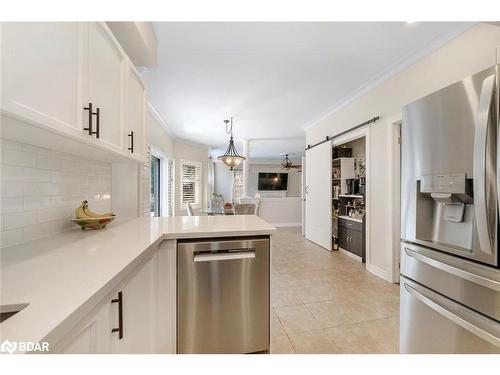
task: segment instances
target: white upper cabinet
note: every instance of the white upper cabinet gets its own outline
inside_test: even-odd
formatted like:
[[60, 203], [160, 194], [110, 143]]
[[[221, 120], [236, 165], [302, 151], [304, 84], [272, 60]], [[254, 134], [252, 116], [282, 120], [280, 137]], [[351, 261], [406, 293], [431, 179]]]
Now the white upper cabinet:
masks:
[[[1, 43], [2, 64], [2, 110], [6, 115], [20, 118], [31, 124], [71, 137], [94, 147], [137, 160], [145, 160], [145, 88], [140, 77], [106, 24], [102, 22], [53, 22], [27, 23], [2, 23]], [[128, 150], [130, 143], [128, 135], [132, 130], [134, 137], [134, 154]]]
[[92, 103], [94, 113], [93, 122], [93, 129], [100, 134], [95, 134], [96, 143], [100, 143], [109, 148], [121, 152], [122, 147], [123, 120], [125, 87], [124, 78], [127, 58], [107, 27], [104, 23], [90, 23], [88, 37], [89, 42], [88, 55], [88, 103]]
[[35, 22], [16, 23], [4, 22], [2, 26], [1, 39], [2, 67], [2, 109], [9, 113], [20, 116], [31, 122], [45, 126], [55, 131], [77, 137], [82, 137], [82, 96], [81, 85], [83, 81], [83, 60], [86, 24], [74, 22]]
[[146, 120], [146, 88], [144, 83], [133, 65], [131, 61], [128, 62], [127, 77], [127, 91], [125, 128], [126, 138], [125, 143], [126, 147], [126, 151], [130, 153], [137, 158], [141, 159], [145, 159], [146, 149], [145, 145], [146, 127], [145, 129]]

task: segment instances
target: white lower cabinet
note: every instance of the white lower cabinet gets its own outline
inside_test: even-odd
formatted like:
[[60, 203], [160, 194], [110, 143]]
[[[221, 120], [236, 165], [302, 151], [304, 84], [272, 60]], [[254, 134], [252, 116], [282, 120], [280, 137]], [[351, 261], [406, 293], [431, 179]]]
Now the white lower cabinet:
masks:
[[176, 240], [162, 242], [155, 251], [153, 255], [133, 270], [123, 280], [94, 310], [71, 330], [53, 349], [52, 353], [84, 354], [101, 353], [126, 354], [155, 353], [172, 354], [176, 352], [175, 319], [176, 303], [175, 283], [176, 247]]
[[110, 341], [109, 330], [109, 309], [107, 304], [100, 304], [89, 316], [85, 318], [62, 340], [55, 347], [51, 352], [67, 354], [85, 354], [108, 353]]
[[154, 273], [157, 260], [157, 255], [154, 258], [149, 260], [136, 272], [119, 287], [112, 299], [111, 306], [110, 320], [111, 326], [110, 331], [112, 336], [111, 343], [111, 353], [154, 353], [155, 305], [155, 299], [157, 286], [154, 282], [155, 277]]

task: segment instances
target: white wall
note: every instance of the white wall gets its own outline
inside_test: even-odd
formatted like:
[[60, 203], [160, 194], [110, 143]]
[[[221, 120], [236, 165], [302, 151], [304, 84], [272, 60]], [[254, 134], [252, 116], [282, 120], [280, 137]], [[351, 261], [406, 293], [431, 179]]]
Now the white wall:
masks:
[[150, 108], [147, 114], [146, 121], [148, 137], [148, 144], [152, 145], [160, 151], [165, 157], [170, 158], [174, 158], [174, 145], [175, 139], [173, 135], [166, 129], [166, 125], [162, 121], [160, 117]]
[[181, 182], [180, 175], [181, 177], [180, 163], [182, 160], [195, 161], [202, 163], [201, 168], [202, 179], [201, 188], [201, 206], [194, 206], [195, 214], [199, 214], [199, 210], [207, 207], [206, 193], [207, 185], [207, 173], [209, 158], [209, 150], [208, 146], [198, 145], [179, 140], [175, 140], [174, 145], [175, 169], [176, 192], [175, 195], [175, 212], [177, 216], [182, 216], [187, 215], [186, 209], [181, 207], [181, 193], [180, 195]]
[[[258, 172], [283, 173], [288, 173], [288, 186], [287, 197], [301, 197], [301, 173], [295, 169], [287, 171], [281, 169], [279, 161], [267, 161], [263, 162], [259, 161], [250, 162], [249, 173], [249, 182], [248, 191], [249, 197], [254, 197], [257, 191], [258, 183]], [[233, 172], [221, 162], [215, 162], [215, 192], [223, 195], [226, 201], [231, 201], [232, 195], [232, 188]], [[296, 164], [300, 164], [298, 161]]]
[[232, 201], [232, 194], [233, 172], [226, 165], [221, 162], [217, 161], [218, 162], [214, 162], [214, 175], [215, 173], [214, 182], [214, 192], [222, 195], [225, 201]]
[[288, 175], [287, 193], [286, 196], [289, 197], [299, 197], [301, 194], [301, 172], [299, 172], [295, 169], [288, 170], [288, 171], [281, 169], [280, 162], [270, 163], [262, 163], [250, 163], [249, 174], [248, 193], [250, 197], [253, 197], [257, 191], [258, 185], [258, 175], [260, 172], [265, 173], [267, 172], [272, 173], [287, 173]]
[[496, 49], [500, 44], [500, 28], [487, 24], [479, 24], [411, 66], [383, 82], [361, 97], [330, 115], [306, 130], [306, 144], [312, 144], [322, 140], [328, 135], [334, 135], [380, 114], [380, 120], [371, 126], [370, 135], [370, 193], [371, 199], [370, 222], [371, 250], [369, 267], [380, 275], [387, 275], [392, 266], [390, 257], [391, 251], [391, 241], [390, 237], [391, 223], [387, 209], [391, 201], [391, 187], [387, 176], [391, 167], [391, 160], [387, 151], [389, 136], [393, 122], [401, 118], [402, 109], [404, 105], [468, 76], [496, 64]]
[[111, 164], [102, 162], [93, 161], [48, 149], [8, 140], [1, 138], [1, 204], [0, 208], [1, 220], [1, 247], [12, 246], [55, 234], [75, 227], [70, 220], [74, 215], [75, 208], [79, 206], [83, 200], [88, 200], [90, 208], [97, 212], [111, 212]]
[[301, 226], [302, 204], [302, 197], [286, 197], [284, 198], [263, 198], [260, 200], [259, 215], [262, 219], [275, 226]]

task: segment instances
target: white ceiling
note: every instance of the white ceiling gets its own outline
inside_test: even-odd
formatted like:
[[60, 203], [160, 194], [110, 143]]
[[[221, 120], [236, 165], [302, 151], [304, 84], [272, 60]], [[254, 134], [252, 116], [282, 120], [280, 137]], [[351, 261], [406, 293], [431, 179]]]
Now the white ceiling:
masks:
[[280, 158], [281, 151], [303, 154], [305, 143], [304, 128], [374, 84], [438, 47], [470, 26], [466, 23], [392, 23], [388, 22], [276, 23], [180, 23], [156, 22], [154, 26], [158, 41], [159, 64], [157, 68], [145, 70], [142, 74], [147, 83], [150, 101], [177, 137], [211, 146], [216, 156], [227, 146], [228, 137], [224, 130], [223, 120], [233, 115], [236, 146], [242, 152], [241, 139], [267, 139], [251, 142], [250, 155], [254, 158]]

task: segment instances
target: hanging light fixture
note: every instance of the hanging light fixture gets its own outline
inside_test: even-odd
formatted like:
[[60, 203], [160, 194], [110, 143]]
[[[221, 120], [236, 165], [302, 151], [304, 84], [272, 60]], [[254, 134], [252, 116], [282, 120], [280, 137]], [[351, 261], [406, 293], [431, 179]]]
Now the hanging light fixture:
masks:
[[[242, 161], [246, 159], [244, 156], [239, 155], [234, 145], [233, 136], [233, 119], [232, 116], [230, 120], [224, 120], [227, 135], [230, 134], [230, 139], [228, 147], [226, 152], [222, 155], [217, 158], [220, 160], [227, 166], [232, 170], [239, 165]], [[229, 129], [228, 126], [229, 122], [230, 124]]]
[[285, 158], [281, 163], [281, 168], [286, 170], [295, 169], [301, 169], [302, 166], [293, 164], [293, 162], [289, 159], [289, 155], [294, 155], [294, 153], [283, 153], [279, 155], [286, 157]]

